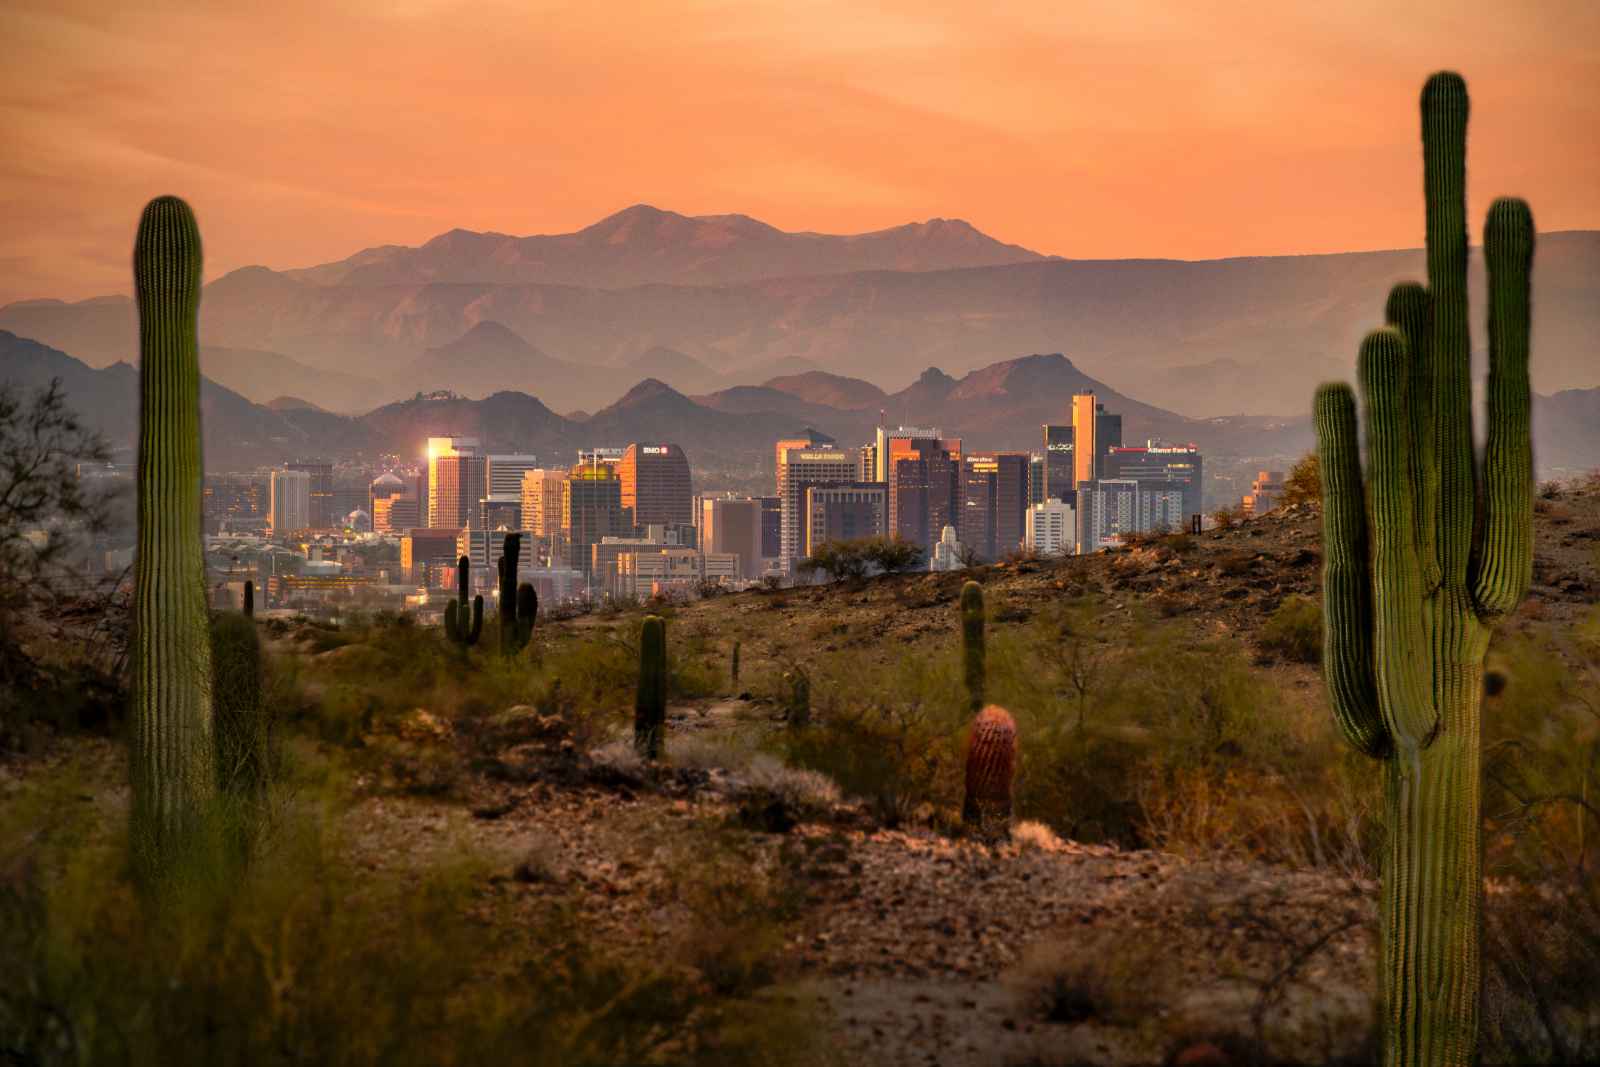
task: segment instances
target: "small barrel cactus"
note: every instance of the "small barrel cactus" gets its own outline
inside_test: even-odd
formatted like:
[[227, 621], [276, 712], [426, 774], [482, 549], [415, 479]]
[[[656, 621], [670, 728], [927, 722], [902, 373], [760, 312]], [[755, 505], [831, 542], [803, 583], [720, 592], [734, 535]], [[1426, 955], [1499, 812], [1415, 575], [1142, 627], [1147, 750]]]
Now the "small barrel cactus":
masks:
[[651, 615], [644, 620], [640, 640], [640, 665], [635, 712], [635, 748], [647, 761], [659, 758], [662, 747], [666, 708], [668, 674], [667, 669], [665, 623], [661, 616]]
[[483, 619], [483, 597], [479, 595], [473, 598], [469, 617], [468, 600], [470, 589], [470, 558], [461, 555], [457, 564], [458, 597], [448, 603], [444, 616], [446, 634], [449, 640], [459, 645], [463, 653], [478, 641], [481, 635]]
[[965, 768], [964, 824], [985, 834], [1000, 834], [1008, 827], [1012, 810], [1013, 786], [1018, 752], [1017, 729], [1011, 714], [995, 704], [982, 709], [974, 720], [969, 738]]
[[985, 626], [983, 587], [975, 581], [967, 581], [963, 587], [960, 599], [964, 672], [971, 710], [976, 712], [983, 707], [986, 687]]

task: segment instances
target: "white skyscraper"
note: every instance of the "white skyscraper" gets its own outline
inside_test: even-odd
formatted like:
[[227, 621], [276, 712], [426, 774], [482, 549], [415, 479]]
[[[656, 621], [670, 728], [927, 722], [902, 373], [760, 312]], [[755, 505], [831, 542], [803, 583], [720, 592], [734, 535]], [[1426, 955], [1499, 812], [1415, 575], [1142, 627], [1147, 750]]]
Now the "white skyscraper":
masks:
[[1026, 514], [1025, 546], [1031, 551], [1041, 556], [1070, 555], [1076, 552], [1076, 534], [1074, 508], [1058, 499], [1052, 499], [1030, 507]]
[[310, 527], [310, 474], [301, 471], [275, 470], [271, 473], [269, 522], [272, 532], [279, 536]]

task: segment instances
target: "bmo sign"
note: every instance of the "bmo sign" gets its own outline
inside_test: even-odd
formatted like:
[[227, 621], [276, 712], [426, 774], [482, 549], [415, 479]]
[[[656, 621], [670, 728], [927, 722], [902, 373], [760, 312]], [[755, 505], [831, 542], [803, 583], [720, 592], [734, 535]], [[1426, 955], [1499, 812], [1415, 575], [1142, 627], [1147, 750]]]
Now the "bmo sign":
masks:
[[641, 446], [641, 453], [644, 455], [664, 455], [668, 453], [670, 446]]

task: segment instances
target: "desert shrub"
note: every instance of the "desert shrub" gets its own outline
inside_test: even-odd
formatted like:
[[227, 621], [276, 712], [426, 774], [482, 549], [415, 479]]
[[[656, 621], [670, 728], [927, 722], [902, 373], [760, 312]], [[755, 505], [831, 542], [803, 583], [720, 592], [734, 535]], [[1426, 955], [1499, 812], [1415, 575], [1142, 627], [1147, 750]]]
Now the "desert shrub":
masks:
[[1228, 530], [1232, 528], [1244, 519], [1242, 511], [1239, 507], [1225, 507], [1216, 508], [1211, 515], [1214, 528], [1218, 530]]
[[1277, 652], [1293, 661], [1308, 663], [1320, 663], [1322, 646], [1322, 614], [1320, 605], [1314, 598], [1298, 595], [1290, 595], [1283, 600], [1262, 628], [1260, 640], [1263, 647]]
[[[348, 641], [333, 652], [308, 658], [299, 674], [302, 687], [314, 690], [315, 698], [291, 700], [303, 727], [334, 743], [351, 745], [421, 708], [446, 720], [470, 723], [520, 703], [545, 707], [562, 715], [576, 741], [592, 739], [630, 708], [638, 670], [637, 636], [642, 616], [627, 619], [614, 628], [585, 629], [541, 628], [530, 648], [518, 656], [502, 657], [490, 641], [463, 652], [446, 640], [440, 628], [408, 625], [378, 618], [343, 632]], [[692, 667], [682, 675], [688, 688], [698, 691], [710, 683], [703, 670]]]
[[787, 731], [775, 742], [789, 762], [823, 773], [848, 794], [866, 800], [880, 819], [895, 826], [923, 803], [951, 803], [959, 786], [960, 737], [967, 715], [954, 662], [902, 655], [885, 670], [861, 653], [843, 653], [818, 662], [810, 673], [811, 715], [809, 723]]
[[412, 873], [376, 874], [350, 862], [330, 819], [304, 807], [279, 823], [262, 862], [186, 879], [157, 901], [137, 895], [121, 860], [126, 843], [86, 805], [60, 801], [80, 783], [64, 783], [8, 807], [0, 835], [0, 968], [0, 1044], [17, 1062], [37, 1064], [469, 1064], [794, 1063], [808, 1052], [793, 1008], [751, 1005], [717, 988], [746, 993], [774, 972], [769, 932], [752, 941], [729, 937], [740, 960], [736, 982], [686, 981], [680, 968], [609, 955], [558, 903], [533, 920], [506, 912], [521, 882], [492, 877], [492, 861], [466, 853], [445, 856]]
[[1119, 931], [1087, 928], [1031, 945], [1006, 979], [1022, 1011], [1030, 1018], [1052, 1023], [1077, 1023], [1093, 1020], [1105, 1025], [1142, 1027], [1163, 1005], [1170, 992], [1170, 959], [1163, 959], [1159, 947], [1146, 939], [1132, 938]]
[[1315, 451], [1307, 453], [1295, 462], [1286, 476], [1280, 502], [1284, 507], [1306, 503], [1321, 504], [1321, 484], [1319, 459]]
[[677, 899], [691, 917], [679, 935], [676, 955], [693, 967], [718, 996], [749, 996], [779, 981], [787, 922], [796, 917], [802, 897], [782, 866], [773, 857], [758, 850], [749, 835], [732, 832], [701, 832], [681, 843], [671, 863]]

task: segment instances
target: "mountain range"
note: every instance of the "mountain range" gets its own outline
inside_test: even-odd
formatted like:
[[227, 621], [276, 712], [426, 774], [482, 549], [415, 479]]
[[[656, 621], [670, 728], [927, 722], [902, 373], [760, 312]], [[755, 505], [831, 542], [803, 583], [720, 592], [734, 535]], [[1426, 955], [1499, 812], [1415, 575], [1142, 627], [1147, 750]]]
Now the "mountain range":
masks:
[[[560, 410], [592, 410], [616, 395], [619, 382], [654, 376], [686, 394], [820, 370], [889, 391], [931, 365], [961, 375], [1020, 352], [1066, 352], [1083, 372], [1167, 409], [1190, 415], [1303, 413], [1318, 381], [1352, 377], [1358, 339], [1379, 320], [1389, 285], [1424, 273], [1421, 250], [1210, 260], [1064, 260], [996, 241], [960, 221], [937, 220], [854, 236], [787, 233], [741, 215], [685, 216], [640, 205], [572, 234], [530, 237], [452, 231], [416, 248], [383, 245], [330, 264], [290, 271], [247, 266], [208, 283], [200, 308], [201, 338], [207, 348], [243, 350], [282, 374], [217, 368], [217, 380], [260, 402], [286, 392], [350, 414], [436, 388], [481, 397], [501, 388], [531, 392]], [[1540, 234], [1534, 280], [1534, 385], [1546, 393], [1600, 386], [1592, 340], [1600, 331], [1600, 231]], [[0, 308], [0, 328], [61, 348], [98, 367], [134, 357], [137, 315], [129, 297], [111, 296], [77, 302], [27, 301]], [[1474, 250], [1469, 285], [1481, 310], [1482, 262]]]
[[[1124, 442], [1135, 445], [1149, 438], [1198, 445], [1206, 456], [1208, 476], [1302, 455], [1313, 443], [1309, 419], [1254, 416], [1195, 419], [1142, 402], [1088, 376], [1062, 354], [1038, 354], [994, 363], [957, 378], [932, 367], [896, 393], [887, 393], [868, 382], [820, 372], [775, 377], [757, 386], [734, 386], [691, 397], [654, 378], [647, 378], [589, 416], [562, 415], [529, 393], [505, 390], [480, 399], [421, 393], [356, 416], [338, 415], [288, 396], [260, 405], [206, 377], [201, 393], [207, 467], [212, 470], [251, 469], [296, 458], [418, 457], [429, 435], [479, 436], [492, 451], [533, 451], [557, 464], [566, 462], [581, 447], [656, 440], [680, 443], [701, 472], [754, 474], [768, 464], [773, 440], [812, 426], [849, 447], [869, 439], [882, 416], [891, 424], [914, 420], [962, 437], [968, 448], [1038, 449], [1042, 422], [1064, 420], [1072, 394], [1087, 390], [1124, 419]], [[137, 431], [137, 370], [127, 362], [96, 369], [56, 349], [0, 330], [0, 380], [33, 388], [60, 377], [71, 404], [118, 446], [133, 446]], [[1568, 391], [1535, 399], [1535, 453], [1546, 474], [1600, 466], [1600, 389]]]

